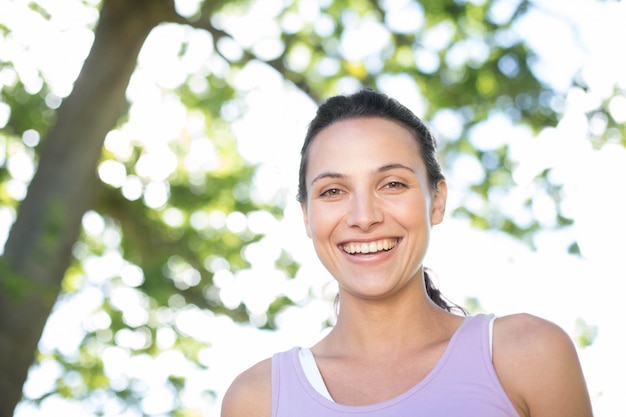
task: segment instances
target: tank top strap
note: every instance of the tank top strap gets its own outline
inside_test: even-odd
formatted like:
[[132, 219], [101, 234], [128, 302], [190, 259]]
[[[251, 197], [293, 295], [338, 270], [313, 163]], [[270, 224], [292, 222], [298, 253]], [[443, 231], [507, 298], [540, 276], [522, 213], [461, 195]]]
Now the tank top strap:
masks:
[[490, 314], [477, 314], [472, 316], [468, 316], [452, 338], [444, 356], [445, 364], [441, 364], [440, 372], [447, 373], [451, 373], [456, 379], [461, 368], [469, 372], [475, 375], [482, 375], [489, 372], [492, 367], [491, 354], [491, 345], [490, 328], [494, 315]]

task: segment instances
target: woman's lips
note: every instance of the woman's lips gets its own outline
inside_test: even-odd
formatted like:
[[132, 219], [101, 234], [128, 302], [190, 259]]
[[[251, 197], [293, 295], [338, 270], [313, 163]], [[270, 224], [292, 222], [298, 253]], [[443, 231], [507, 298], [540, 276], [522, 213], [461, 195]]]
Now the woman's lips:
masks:
[[387, 251], [395, 247], [400, 240], [396, 238], [392, 239], [387, 238], [369, 242], [349, 242], [339, 245], [344, 252], [352, 255], [357, 254], [365, 254], [374, 253], [382, 251]]

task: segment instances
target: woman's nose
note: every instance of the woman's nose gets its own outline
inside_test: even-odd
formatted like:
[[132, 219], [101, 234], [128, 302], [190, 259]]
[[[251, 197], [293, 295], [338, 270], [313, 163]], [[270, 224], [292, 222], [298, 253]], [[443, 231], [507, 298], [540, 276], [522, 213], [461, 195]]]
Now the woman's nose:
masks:
[[346, 217], [346, 221], [349, 226], [358, 228], [367, 231], [377, 224], [382, 222], [384, 217], [383, 212], [379, 206], [376, 196], [369, 194], [353, 194], [351, 197], [351, 203], [349, 208], [349, 212]]

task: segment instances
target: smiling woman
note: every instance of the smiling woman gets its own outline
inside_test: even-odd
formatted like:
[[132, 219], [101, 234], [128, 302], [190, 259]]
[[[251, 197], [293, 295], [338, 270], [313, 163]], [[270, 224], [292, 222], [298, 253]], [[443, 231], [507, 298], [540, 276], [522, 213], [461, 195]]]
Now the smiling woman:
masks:
[[[445, 182], [441, 181], [433, 190], [429, 185], [430, 181], [415, 141], [408, 130], [396, 123], [385, 119], [370, 117], [344, 120], [333, 124], [320, 132], [307, 150], [309, 161], [306, 171], [308, 197], [302, 202], [307, 233], [312, 239], [318, 256], [324, 265], [338, 281], [344, 292], [364, 291], [370, 276], [374, 291], [381, 291], [380, 285], [391, 285], [387, 290], [393, 292], [416, 274], [422, 263], [431, 225], [439, 223], [443, 217], [446, 193]], [[399, 280], [389, 283], [383, 276]], [[344, 278], [350, 279], [356, 280], [351, 286]], [[403, 269], [397, 273], [388, 273], [396, 268]], [[377, 251], [379, 245], [389, 249]], [[380, 296], [374, 292], [371, 297]]]
[[297, 347], [260, 362], [237, 377], [223, 399], [222, 417], [255, 416], [328, 416], [359, 415], [375, 417], [411, 415], [446, 416], [455, 415], [488, 417], [524, 416], [539, 417], [562, 415], [581, 417], [592, 416], [589, 397], [576, 352], [568, 336], [557, 325], [526, 314], [497, 318], [493, 315], [462, 316], [434, 289], [423, 264], [429, 244], [432, 227], [443, 222], [448, 189], [437, 159], [435, 141], [422, 121], [397, 101], [369, 89], [347, 96], [333, 97], [323, 104], [309, 127], [302, 151], [298, 199], [301, 204], [306, 231], [321, 262], [337, 281], [341, 305], [334, 328], [311, 349]]
[[[399, 193], [406, 188], [432, 189], [443, 206], [441, 210], [445, 209], [446, 187], [443, 174], [437, 157], [436, 142], [424, 124], [407, 108], [394, 100], [386, 100], [381, 95], [362, 94], [361, 98], [355, 99], [339, 96], [329, 99], [325, 105], [319, 109], [316, 117], [310, 125], [303, 147], [299, 175], [299, 185], [297, 199], [304, 205], [307, 201], [308, 194], [306, 180], [311, 155], [318, 147], [313, 145], [313, 139], [318, 138], [314, 143], [318, 143], [326, 136], [333, 133], [338, 127], [333, 125], [338, 121], [353, 122], [347, 125], [343, 123], [339, 125], [339, 136], [348, 135], [359, 137], [375, 139], [377, 135], [367, 135], [370, 125], [380, 126], [381, 139], [386, 136], [402, 138], [404, 147], [396, 150], [404, 156], [398, 160], [391, 159], [381, 162], [381, 166], [377, 168], [377, 174], [383, 179], [394, 179], [390, 175], [399, 170], [404, 176], [408, 175], [407, 180], [393, 181], [384, 185], [383, 191]], [[329, 140], [329, 146], [334, 146], [330, 153], [339, 159], [337, 166], [343, 166], [345, 154], [352, 155], [351, 161], [362, 167], [368, 155], [359, 155], [358, 151], [378, 154], [378, 149], [360, 140], [355, 141], [346, 136], [344, 141]], [[424, 278], [427, 292], [434, 303], [447, 310], [462, 309], [446, 300], [435, 287], [425, 271]], [[318, 179], [335, 177], [347, 180], [343, 173], [321, 172], [310, 184], [316, 184]], [[394, 147], [394, 141], [380, 139], [379, 147]], [[405, 164], [398, 162], [411, 157], [418, 159]], [[307, 209], [305, 211], [305, 223], [308, 223]], [[355, 147], [354, 151], [349, 150], [346, 145]], [[392, 183], [394, 188], [388, 189]], [[338, 188], [335, 193], [341, 192]]]

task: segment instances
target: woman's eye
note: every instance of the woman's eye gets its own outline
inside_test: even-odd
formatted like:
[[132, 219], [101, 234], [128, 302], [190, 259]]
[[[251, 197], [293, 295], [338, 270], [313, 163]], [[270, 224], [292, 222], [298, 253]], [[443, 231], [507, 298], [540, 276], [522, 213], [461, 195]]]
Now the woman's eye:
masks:
[[394, 189], [398, 189], [406, 187], [406, 185], [405, 184], [398, 181], [391, 181], [385, 185], [385, 188]]
[[326, 190], [321, 193], [321, 196], [327, 196], [331, 197], [340, 195], [342, 191], [336, 188], [332, 188]]

